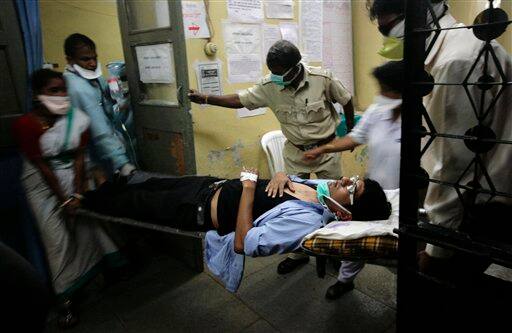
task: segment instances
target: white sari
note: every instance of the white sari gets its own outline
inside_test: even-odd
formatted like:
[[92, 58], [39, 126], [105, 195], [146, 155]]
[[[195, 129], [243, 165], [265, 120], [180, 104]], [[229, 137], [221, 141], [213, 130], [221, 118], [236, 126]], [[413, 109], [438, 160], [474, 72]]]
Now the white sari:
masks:
[[[104, 260], [122, 260], [115, 244], [100, 226], [93, 223], [78, 220], [66, 222], [57, 197], [49, 187], [36, 167], [25, 159], [22, 181], [29, 202], [38, 225], [49, 265], [54, 288], [57, 295], [65, 295], [70, 294], [89, 280], [99, 271]], [[89, 121], [87, 115], [78, 109], [74, 109], [71, 125], [68, 129], [69, 117], [63, 116], [41, 136], [39, 142], [42, 155], [48, 162], [58, 180], [61, 187], [66, 197], [75, 192], [74, 185], [74, 159], [61, 158], [63, 153], [71, 152], [79, 147], [82, 133], [88, 129]]]

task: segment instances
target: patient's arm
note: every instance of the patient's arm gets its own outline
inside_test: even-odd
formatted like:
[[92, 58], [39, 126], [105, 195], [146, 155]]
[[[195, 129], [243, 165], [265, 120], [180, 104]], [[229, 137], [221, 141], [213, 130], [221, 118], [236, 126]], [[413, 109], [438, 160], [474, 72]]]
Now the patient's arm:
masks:
[[[247, 180], [242, 180], [243, 190], [241, 195], [237, 217], [235, 233], [235, 239], [234, 248], [235, 252], [240, 254], [244, 254], [244, 243], [245, 237], [247, 233], [253, 226], [253, 210], [254, 200], [256, 185], [256, 181], [245, 179]], [[253, 173], [257, 175], [257, 170]], [[243, 170], [246, 172], [249, 170]]]

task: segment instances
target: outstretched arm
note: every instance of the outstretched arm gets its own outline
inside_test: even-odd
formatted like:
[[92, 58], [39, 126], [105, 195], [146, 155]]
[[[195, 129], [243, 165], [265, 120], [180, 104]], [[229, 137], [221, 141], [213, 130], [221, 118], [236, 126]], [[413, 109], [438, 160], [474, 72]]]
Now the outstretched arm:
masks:
[[256, 169], [248, 169], [244, 168], [241, 174], [241, 178], [243, 189], [239, 205], [235, 233], [235, 240], [234, 249], [236, 253], [244, 254], [244, 243], [246, 234], [253, 226], [253, 212], [254, 199], [258, 174]]
[[337, 138], [329, 143], [313, 149], [304, 152], [304, 160], [315, 160], [321, 155], [326, 153], [339, 152], [353, 149], [361, 144], [357, 142], [350, 136], [348, 135], [341, 138]]
[[199, 93], [195, 90], [191, 89], [188, 94], [189, 99], [193, 102], [199, 104], [207, 104], [225, 107], [230, 108], [242, 108], [244, 107], [241, 102], [238, 94], [223, 95], [219, 96], [215, 95], [207, 95]]

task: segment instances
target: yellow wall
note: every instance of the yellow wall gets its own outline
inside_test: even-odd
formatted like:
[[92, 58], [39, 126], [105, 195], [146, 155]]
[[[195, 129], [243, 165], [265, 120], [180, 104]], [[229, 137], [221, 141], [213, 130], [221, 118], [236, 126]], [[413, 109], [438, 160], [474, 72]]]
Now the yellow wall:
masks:
[[63, 72], [66, 62], [63, 47], [64, 41], [66, 37], [73, 33], [81, 33], [88, 36], [95, 42], [99, 59], [103, 66], [103, 74], [108, 75], [105, 66], [108, 62], [116, 60], [124, 60], [119, 27], [116, 2], [115, 0], [92, 0], [86, 1], [52, 0], [40, 0], [40, 6], [43, 41], [43, 53], [45, 61], [51, 63], [56, 63], [60, 66], [56, 69]]

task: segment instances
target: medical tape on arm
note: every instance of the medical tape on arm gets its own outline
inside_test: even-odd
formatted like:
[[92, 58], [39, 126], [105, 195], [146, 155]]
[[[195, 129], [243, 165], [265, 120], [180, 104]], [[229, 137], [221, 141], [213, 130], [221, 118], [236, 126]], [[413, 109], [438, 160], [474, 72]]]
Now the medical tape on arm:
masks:
[[247, 172], [241, 172], [240, 179], [240, 181], [251, 180], [249, 181], [257, 182], [258, 176], [258, 175], [253, 173]]

